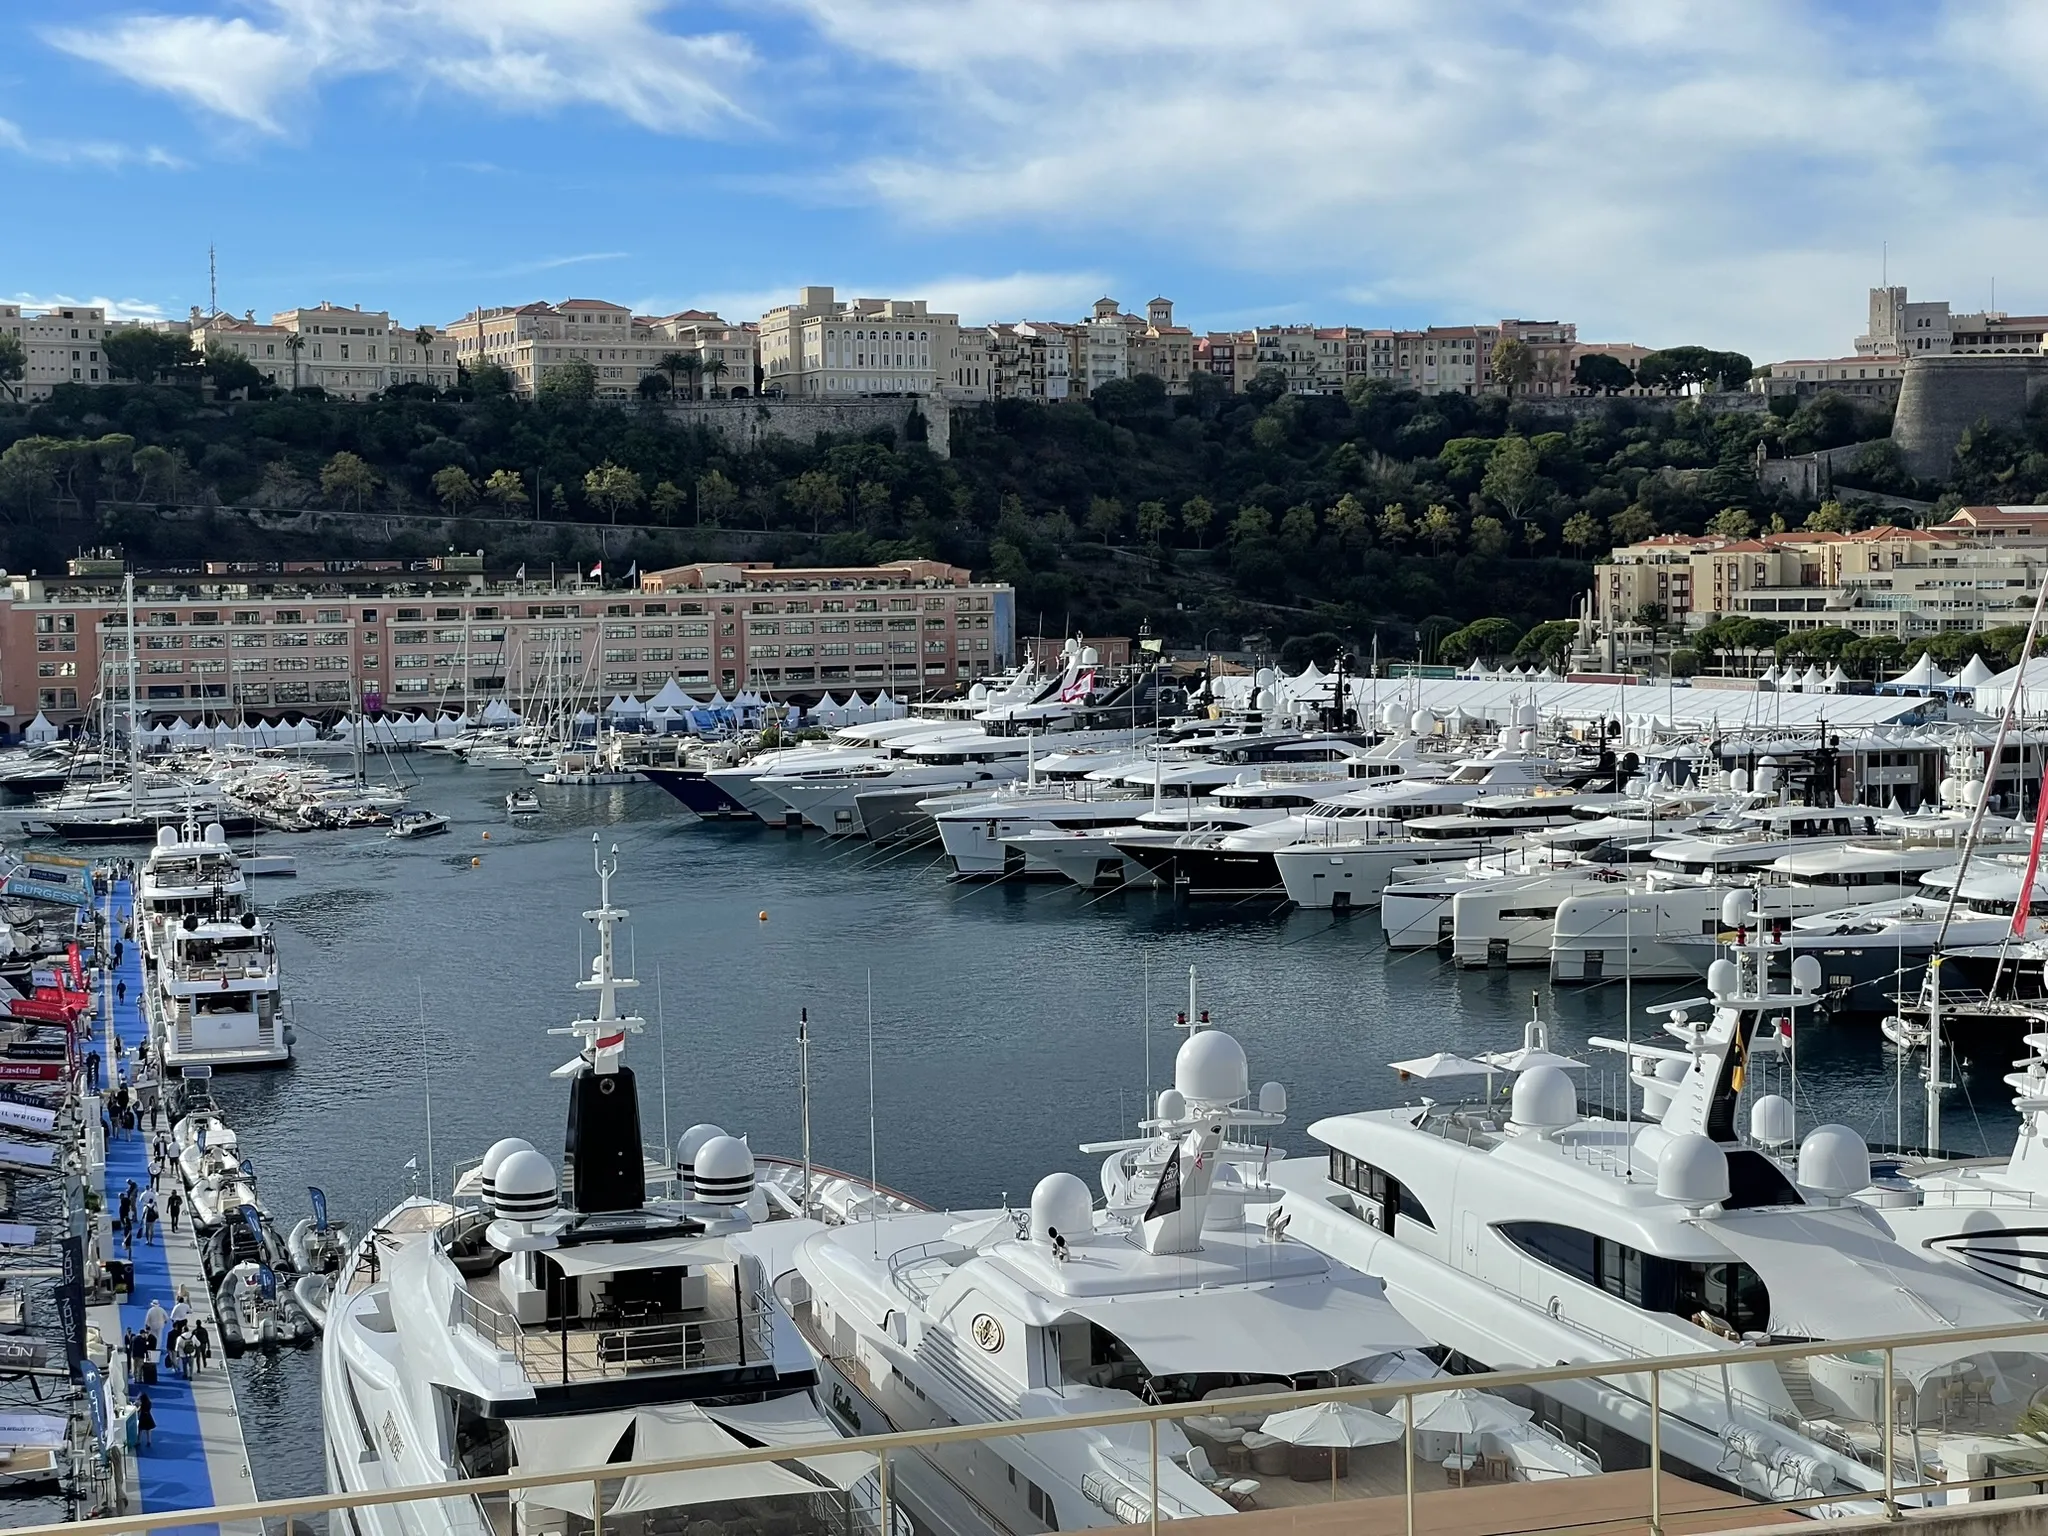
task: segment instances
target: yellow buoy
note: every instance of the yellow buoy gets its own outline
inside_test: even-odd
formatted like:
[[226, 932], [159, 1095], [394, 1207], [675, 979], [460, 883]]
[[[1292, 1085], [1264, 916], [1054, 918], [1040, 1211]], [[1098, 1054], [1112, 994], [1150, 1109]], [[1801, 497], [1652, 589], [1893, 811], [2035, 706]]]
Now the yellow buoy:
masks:
[[473, 857], [471, 861], [471, 865], [473, 868], [480, 867], [481, 862], [480, 857]]
[[483, 839], [487, 841], [490, 840], [491, 834], [489, 831], [484, 831], [482, 835]]
[[769, 915], [767, 911], [763, 910], [758, 915], [759, 921], [766, 923]]

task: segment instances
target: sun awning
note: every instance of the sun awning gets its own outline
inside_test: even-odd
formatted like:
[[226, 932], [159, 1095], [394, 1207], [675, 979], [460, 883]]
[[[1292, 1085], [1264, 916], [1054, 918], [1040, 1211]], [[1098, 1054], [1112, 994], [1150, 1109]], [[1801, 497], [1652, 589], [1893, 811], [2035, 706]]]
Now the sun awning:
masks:
[[679, 1238], [627, 1243], [594, 1243], [565, 1248], [542, 1250], [543, 1256], [571, 1276], [654, 1268], [730, 1266], [734, 1258], [722, 1240]]
[[[1818, 1339], [1867, 1337], [2038, 1322], [2040, 1314], [1987, 1288], [1958, 1266], [1901, 1245], [1853, 1209], [1815, 1209], [1725, 1214], [1703, 1227], [1758, 1272], [1771, 1297], [1771, 1332]], [[1918, 1385], [1950, 1365], [1977, 1355], [2013, 1351], [2036, 1352], [2048, 1346], [2048, 1325], [2039, 1337], [1898, 1350], [1897, 1367]]]
[[[710, 1406], [704, 1411], [719, 1424], [767, 1447], [803, 1447], [841, 1439], [831, 1424], [821, 1416], [807, 1393], [798, 1392], [752, 1404]], [[799, 1456], [800, 1463], [842, 1489], [849, 1489], [875, 1470], [874, 1458], [860, 1452]]]
[[1088, 1300], [1070, 1304], [1067, 1311], [1100, 1326], [1126, 1345], [1156, 1375], [1221, 1372], [1285, 1376], [1332, 1370], [1363, 1359], [1430, 1342], [1403, 1319], [1385, 1297], [1382, 1285], [1363, 1276], [1341, 1278], [1335, 1274], [1318, 1283]]
[[[523, 1473], [543, 1473], [602, 1465], [608, 1462], [636, 1417], [631, 1410], [506, 1421], [513, 1443], [516, 1469]], [[586, 1481], [522, 1490], [519, 1497], [530, 1504], [593, 1518], [592, 1483]]]
[[[819, 1493], [817, 1484], [770, 1461], [734, 1466], [628, 1476], [609, 1512], [616, 1515], [645, 1510], [679, 1508], [721, 1501]], [[639, 1410], [634, 1460], [641, 1462], [669, 1460], [743, 1450], [743, 1444], [707, 1418], [703, 1411], [687, 1404]]]

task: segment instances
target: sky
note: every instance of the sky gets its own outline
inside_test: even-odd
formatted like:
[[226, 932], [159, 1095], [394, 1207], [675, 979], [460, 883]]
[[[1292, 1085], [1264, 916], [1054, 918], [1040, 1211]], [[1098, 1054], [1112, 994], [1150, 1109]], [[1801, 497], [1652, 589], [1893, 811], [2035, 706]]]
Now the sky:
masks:
[[1133, 310], [1164, 294], [1197, 332], [1267, 322], [1398, 326], [1564, 318], [1587, 340], [1735, 348], [1763, 361], [1846, 353], [1882, 276], [1962, 310], [2048, 311], [2048, 162], [2034, 152], [2048, 114], [2048, 6], [2029, 0], [1496, 0], [747, 0], [166, 0], [161, 8], [19, 0], [0, 13], [0, 299], [112, 303], [123, 314], [179, 316], [208, 301], [208, 247], [217, 251], [219, 306], [259, 313], [325, 300], [390, 311], [402, 324], [445, 323], [477, 305], [598, 296], [656, 314], [693, 306], [748, 320], [813, 283], [851, 295], [928, 299], [968, 321], [1077, 318], [1105, 293]]

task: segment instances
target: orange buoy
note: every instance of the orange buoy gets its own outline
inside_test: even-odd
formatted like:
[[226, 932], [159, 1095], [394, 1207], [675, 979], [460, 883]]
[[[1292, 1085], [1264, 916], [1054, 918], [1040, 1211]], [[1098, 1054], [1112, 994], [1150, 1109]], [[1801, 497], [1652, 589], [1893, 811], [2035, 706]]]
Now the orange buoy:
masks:
[[473, 857], [471, 861], [471, 867], [474, 868], [480, 867], [481, 862], [480, 857]]
[[490, 841], [491, 833], [487, 830], [482, 833], [483, 840]]
[[765, 923], [768, 919], [769, 913], [764, 910], [758, 913], [758, 920]]

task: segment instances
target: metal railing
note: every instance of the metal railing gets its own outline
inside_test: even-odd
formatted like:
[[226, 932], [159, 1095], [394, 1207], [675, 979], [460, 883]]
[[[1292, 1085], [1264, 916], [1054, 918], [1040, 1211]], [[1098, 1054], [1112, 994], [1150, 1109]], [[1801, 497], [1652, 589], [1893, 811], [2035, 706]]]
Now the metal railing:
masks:
[[[1416, 1532], [1416, 1400], [1451, 1386], [1493, 1392], [1626, 1375], [1647, 1381], [1649, 1466], [1664, 1467], [1662, 1385], [1669, 1372], [1719, 1369], [1734, 1363], [1780, 1364], [1820, 1356], [1867, 1355], [1881, 1362], [1884, 1404], [1880, 1483], [1782, 1499], [1729, 1497], [1726, 1504], [1689, 1504], [1683, 1516], [1695, 1531], [1722, 1514], [1731, 1529], [1755, 1523], [1760, 1510], [1880, 1513], [1897, 1520], [1903, 1506], [1950, 1502], [1957, 1495], [2048, 1483], [2048, 1446], [2012, 1438], [2014, 1453], [2039, 1455], [2041, 1463], [1974, 1477], [1923, 1479], [1921, 1460], [1898, 1450], [1900, 1435], [1913, 1427], [1896, 1422], [1895, 1361], [1899, 1351], [1974, 1344], [2048, 1347], [2047, 1321], [1617, 1360], [1231, 1397], [1226, 1404], [1231, 1415], [1266, 1415], [1325, 1402], [1350, 1402], [1394, 1410], [1404, 1422], [1401, 1456], [1405, 1533]], [[1132, 1404], [1102, 1411], [934, 1428], [819, 1442], [815, 1445], [742, 1448], [687, 1458], [528, 1472], [436, 1484], [103, 1517], [85, 1521], [16, 1527], [16, 1536], [139, 1536], [151, 1532], [276, 1521], [292, 1536], [298, 1521], [338, 1510], [359, 1511], [448, 1499], [482, 1499], [536, 1489], [591, 1484], [592, 1509], [600, 1507], [601, 1484], [629, 1475], [645, 1477], [792, 1461], [808, 1454], [860, 1453], [874, 1457], [879, 1529], [893, 1530], [892, 1461], [948, 1447], [1071, 1431], [1143, 1428], [1150, 1476], [1134, 1512], [1155, 1531], [1160, 1518], [1174, 1518], [1176, 1501], [1159, 1489], [1160, 1426], [1209, 1411], [1215, 1403]], [[1650, 1476], [1641, 1512], [1587, 1518], [1566, 1505], [1567, 1518], [1518, 1528], [1530, 1532], [1611, 1528], [1646, 1521], [1653, 1536], [1662, 1536], [1666, 1490], [1662, 1476]], [[1530, 1515], [1540, 1522], [1548, 1508], [1531, 1498]]]
[[772, 1361], [773, 1313], [757, 1293], [736, 1290], [731, 1307], [701, 1316], [665, 1316], [642, 1320], [578, 1318], [565, 1325], [525, 1327], [512, 1315], [464, 1288], [455, 1292], [450, 1306], [450, 1324], [468, 1329], [499, 1350], [512, 1355], [530, 1381], [577, 1383], [645, 1370], [687, 1371], [742, 1368]]

